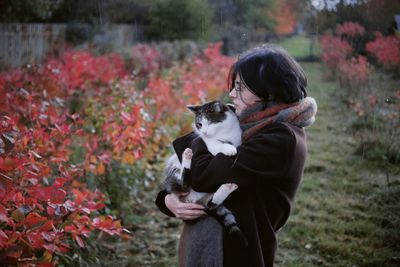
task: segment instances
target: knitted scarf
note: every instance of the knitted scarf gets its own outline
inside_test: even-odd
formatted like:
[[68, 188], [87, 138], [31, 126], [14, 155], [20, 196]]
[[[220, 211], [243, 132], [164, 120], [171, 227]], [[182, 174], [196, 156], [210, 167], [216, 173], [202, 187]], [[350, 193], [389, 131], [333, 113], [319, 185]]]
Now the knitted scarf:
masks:
[[317, 105], [315, 99], [310, 97], [307, 97], [298, 102], [287, 104], [270, 103], [266, 108], [260, 103], [255, 103], [244, 110], [239, 117], [239, 118], [243, 132], [242, 141], [246, 140], [267, 125], [273, 122], [286, 122], [301, 127], [311, 126], [315, 120], [315, 115], [317, 111]]

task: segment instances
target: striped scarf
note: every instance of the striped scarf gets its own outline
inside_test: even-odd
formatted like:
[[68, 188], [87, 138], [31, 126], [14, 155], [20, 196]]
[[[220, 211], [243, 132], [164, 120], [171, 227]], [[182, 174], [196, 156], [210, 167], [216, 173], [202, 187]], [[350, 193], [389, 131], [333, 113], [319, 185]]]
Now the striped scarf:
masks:
[[267, 125], [273, 122], [286, 122], [301, 127], [306, 127], [312, 125], [315, 120], [315, 115], [317, 111], [317, 105], [315, 99], [307, 96], [306, 98], [298, 102], [287, 104], [270, 103], [266, 108], [260, 103], [255, 103], [242, 112], [239, 118], [243, 132], [242, 141], [246, 140]]

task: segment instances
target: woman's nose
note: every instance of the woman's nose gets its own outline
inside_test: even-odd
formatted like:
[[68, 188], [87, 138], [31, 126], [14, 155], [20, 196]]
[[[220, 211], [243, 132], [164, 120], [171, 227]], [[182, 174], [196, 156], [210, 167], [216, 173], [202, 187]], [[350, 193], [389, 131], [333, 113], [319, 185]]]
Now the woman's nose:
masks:
[[230, 91], [229, 96], [229, 97], [233, 98], [236, 97], [236, 91], [234, 88]]

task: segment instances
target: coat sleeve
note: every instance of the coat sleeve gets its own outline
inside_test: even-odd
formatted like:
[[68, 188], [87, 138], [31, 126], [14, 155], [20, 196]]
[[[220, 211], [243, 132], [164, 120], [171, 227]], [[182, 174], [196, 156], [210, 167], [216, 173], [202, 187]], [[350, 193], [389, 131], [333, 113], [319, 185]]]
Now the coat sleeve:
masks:
[[165, 214], [171, 217], [175, 217], [175, 215], [169, 210], [165, 204], [165, 197], [167, 196], [168, 192], [164, 190], [163, 190], [158, 193], [156, 198], [155, 203], [159, 210]]
[[203, 140], [199, 138], [194, 140], [191, 147], [193, 151], [193, 156], [191, 168], [192, 186], [193, 189], [200, 192], [215, 192], [223, 183], [236, 183], [239, 187], [248, 186], [256, 186], [258, 181], [273, 182], [285, 175], [287, 165], [295, 146], [295, 137], [291, 130], [285, 125], [281, 123], [273, 123], [265, 128], [260, 132], [251, 137], [245, 142], [237, 148], [237, 156], [229, 156], [219, 153], [214, 157], [208, 150]]

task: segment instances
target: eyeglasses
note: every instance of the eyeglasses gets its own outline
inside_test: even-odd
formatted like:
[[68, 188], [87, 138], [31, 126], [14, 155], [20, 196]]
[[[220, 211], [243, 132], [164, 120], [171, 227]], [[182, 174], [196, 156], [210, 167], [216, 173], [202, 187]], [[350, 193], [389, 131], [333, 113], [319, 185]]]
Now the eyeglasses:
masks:
[[235, 80], [235, 85], [233, 89], [231, 89], [236, 91], [236, 93], [238, 93], [242, 92], [244, 88], [246, 88], [243, 82], [244, 81], [239, 80]]

